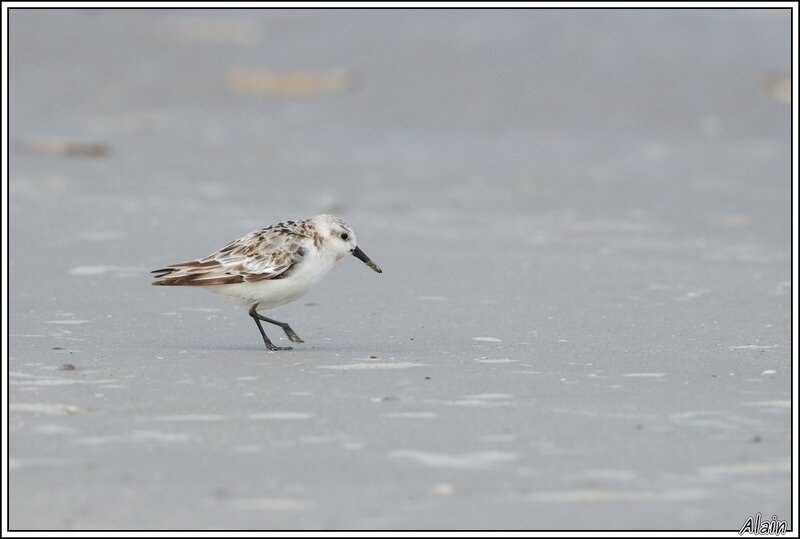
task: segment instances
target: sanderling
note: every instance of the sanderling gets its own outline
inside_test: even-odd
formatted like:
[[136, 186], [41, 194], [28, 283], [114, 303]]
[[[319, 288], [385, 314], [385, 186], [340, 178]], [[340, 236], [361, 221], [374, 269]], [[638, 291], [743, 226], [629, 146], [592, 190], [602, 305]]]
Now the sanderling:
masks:
[[256, 323], [268, 350], [291, 350], [291, 347], [278, 347], [271, 342], [264, 331], [261, 321], [279, 326], [293, 343], [304, 342], [288, 324], [265, 317], [257, 312], [257, 308], [272, 308], [294, 301], [309, 292], [332, 268], [335, 262], [351, 253], [379, 274], [383, 272], [357, 245], [354, 232], [342, 219], [329, 215], [320, 215], [310, 219], [283, 222], [251, 232], [205, 258], [173, 264], [153, 272], [155, 280], [152, 285], [179, 286], [201, 286], [220, 293], [249, 308], [249, 314]]

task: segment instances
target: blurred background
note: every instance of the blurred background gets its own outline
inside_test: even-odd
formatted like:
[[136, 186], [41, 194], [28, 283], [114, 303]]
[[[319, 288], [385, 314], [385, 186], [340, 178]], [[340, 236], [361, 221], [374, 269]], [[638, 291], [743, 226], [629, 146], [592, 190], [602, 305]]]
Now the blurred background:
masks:
[[[782, 9], [603, 10], [381, 10], [13, 9], [9, 14], [10, 224], [11, 527], [15, 528], [522, 529], [737, 529], [755, 512], [789, 519], [789, 471], [791, 147], [790, 86], [791, 13]], [[149, 269], [206, 255], [254, 228], [320, 213], [336, 213], [354, 226], [360, 245], [386, 272], [378, 278], [355, 261], [342, 262], [312, 294], [269, 315], [289, 322], [306, 341], [289, 358], [264, 354], [256, 329], [239, 308], [201, 291], [149, 287]]]

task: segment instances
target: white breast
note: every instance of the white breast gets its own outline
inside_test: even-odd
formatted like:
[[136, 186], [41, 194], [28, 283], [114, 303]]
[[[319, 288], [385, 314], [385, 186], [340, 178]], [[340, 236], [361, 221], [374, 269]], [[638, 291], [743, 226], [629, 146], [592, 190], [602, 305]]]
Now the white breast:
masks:
[[260, 308], [273, 308], [291, 302], [305, 295], [330, 271], [335, 263], [335, 257], [312, 248], [303, 260], [293, 267], [289, 276], [279, 279], [275, 279], [246, 283], [239, 283], [207, 287], [230, 298], [246, 307], [258, 303]]

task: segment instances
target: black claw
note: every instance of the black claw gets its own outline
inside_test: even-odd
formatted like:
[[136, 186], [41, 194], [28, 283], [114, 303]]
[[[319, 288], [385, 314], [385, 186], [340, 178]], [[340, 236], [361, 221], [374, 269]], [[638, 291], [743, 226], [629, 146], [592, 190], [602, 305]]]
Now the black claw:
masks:
[[290, 351], [294, 349], [291, 347], [280, 347], [272, 345], [271, 347], [267, 345], [267, 350], [270, 351]]

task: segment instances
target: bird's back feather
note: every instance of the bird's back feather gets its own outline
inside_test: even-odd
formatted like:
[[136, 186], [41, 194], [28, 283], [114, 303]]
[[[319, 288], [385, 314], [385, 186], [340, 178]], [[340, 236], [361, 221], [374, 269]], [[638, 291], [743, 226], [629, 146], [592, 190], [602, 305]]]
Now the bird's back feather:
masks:
[[216, 252], [204, 258], [180, 263], [170, 264], [164, 268], [153, 271], [154, 277], [153, 285], [166, 286], [207, 286], [231, 284], [284, 278], [290, 274], [294, 265], [304, 257], [308, 248], [314, 245], [315, 240], [306, 221], [289, 221], [254, 231], [230, 243]]

